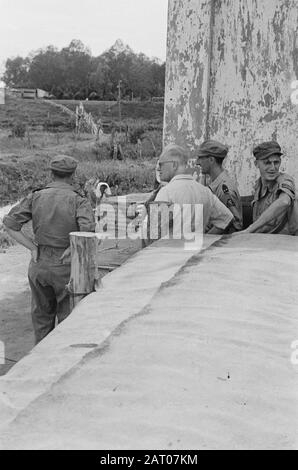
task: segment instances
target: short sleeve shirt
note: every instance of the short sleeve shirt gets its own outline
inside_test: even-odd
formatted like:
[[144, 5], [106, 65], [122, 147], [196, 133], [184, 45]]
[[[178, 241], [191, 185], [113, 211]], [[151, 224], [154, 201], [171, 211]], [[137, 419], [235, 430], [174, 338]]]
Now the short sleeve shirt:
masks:
[[193, 179], [191, 175], [184, 174], [186, 175], [177, 175], [164, 187], [160, 190], [156, 197], [155, 201], [167, 202], [173, 204], [193, 204], [191, 205], [200, 204], [203, 206], [203, 228], [205, 233], [207, 226], [214, 226], [220, 229], [225, 230], [231, 222], [233, 218], [233, 216], [229, 209], [215, 196], [209, 188], [205, 187]]
[[232, 224], [235, 231], [240, 231], [243, 227], [243, 220], [241, 199], [239, 194], [238, 189], [236, 184], [225, 170], [220, 173], [220, 174], [209, 186], [211, 190], [218, 198], [232, 213], [234, 217]]
[[43, 189], [31, 193], [26, 197], [17, 205], [12, 208], [8, 215], [4, 218], [3, 223], [9, 228], [16, 231], [20, 231], [23, 225], [27, 222], [32, 219], [33, 230], [35, 238], [35, 242], [39, 245], [44, 245], [56, 248], [67, 248], [69, 245], [69, 233], [75, 231], [94, 231], [95, 227], [95, 222], [92, 208], [88, 200], [77, 193], [72, 186], [66, 183], [57, 181], [50, 184]]
[[[285, 173], [280, 173], [273, 187], [269, 189], [269, 186], [262, 184], [261, 177], [256, 184], [254, 198], [252, 203], [253, 207], [253, 221], [256, 221], [267, 208], [278, 199], [281, 193], [286, 193], [290, 198], [293, 203], [295, 199], [295, 184], [293, 178]], [[284, 223], [287, 217], [289, 217], [293, 204], [292, 204], [290, 208], [285, 209], [285, 212], [265, 226], [260, 229], [259, 232], [266, 233], [272, 233], [272, 232], [284, 234], [290, 234], [288, 222]]]

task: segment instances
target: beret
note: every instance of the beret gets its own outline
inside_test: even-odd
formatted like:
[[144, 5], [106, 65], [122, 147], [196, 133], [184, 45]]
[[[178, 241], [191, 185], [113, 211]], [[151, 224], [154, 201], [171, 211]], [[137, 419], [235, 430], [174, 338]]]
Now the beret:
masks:
[[221, 143], [214, 140], [209, 140], [204, 142], [199, 146], [198, 153], [198, 157], [209, 157], [211, 156], [224, 159], [227, 155], [228, 151], [228, 147], [225, 145]]
[[273, 141], [267, 141], [269, 142], [264, 142], [254, 147], [253, 152], [254, 156], [257, 160], [261, 159], [265, 159], [273, 155], [280, 155], [278, 156], [284, 155], [282, 154], [280, 145], [277, 142]]
[[78, 162], [73, 158], [69, 156], [65, 155], [58, 155], [51, 160], [50, 166], [51, 170], [54, 170], [66, 173], [73, 173], [76, 169]]

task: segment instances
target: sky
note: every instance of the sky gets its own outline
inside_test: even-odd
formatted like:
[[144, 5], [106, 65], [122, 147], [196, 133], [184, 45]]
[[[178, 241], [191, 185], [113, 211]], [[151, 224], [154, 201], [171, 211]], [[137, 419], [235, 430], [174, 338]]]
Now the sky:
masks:
[[4, 71], [3, 66], [8, 57], [27, 56], [29, 52], [51, 45], [61, 48], [67, 46], [72, 39], [79, 39], [90, 48], [94, 56], [99, 55], [111, 46], [119, 38], [136, 52], [142, 52], [151, 57], [157, 57], [165, 61], [166, 51], [167, 9], [168, 0], [0, 0], [0, 70]]

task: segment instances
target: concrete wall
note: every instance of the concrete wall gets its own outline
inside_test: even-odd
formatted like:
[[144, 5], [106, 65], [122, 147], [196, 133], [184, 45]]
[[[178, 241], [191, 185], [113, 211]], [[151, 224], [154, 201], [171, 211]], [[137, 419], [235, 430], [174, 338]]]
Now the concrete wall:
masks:
[[222, 238], [215, 243], [215, 237], [204, 236], [205, 249], [200, 252], [185, 251], [183, 242], [162, 240], [141, 251], [120, 268], [103, 278], [101, 288], [83, 300], [66, 320], [40, 343], [6, 375], [0, 378], [0, 450], [141, 449], [269, 449], [298, 449], [298, 345], [297, 289], [298, 271], [298, 237], [254, 234], [244, 236]]
[[257, 173], [254, 167], [251, 152], [253, 144], [263, 140], [278, 139], [286, 155], [282, 168], [293, 174], [298, 184], [298, 165], [296, 148], [298, 140], [297, 122], [298, 114], [297, 100], [293, 100], [293, 90], [291, 86], [298, 76], [298, 0], [169, 0], [165, 112], [164, 135], [164, 144], [175, 142], [186, 146], [192, 151], [206, 138], [214, 138], [222, 141], [231, 146], [227, 167], [237, 179], [242, 196], [251, 194]]

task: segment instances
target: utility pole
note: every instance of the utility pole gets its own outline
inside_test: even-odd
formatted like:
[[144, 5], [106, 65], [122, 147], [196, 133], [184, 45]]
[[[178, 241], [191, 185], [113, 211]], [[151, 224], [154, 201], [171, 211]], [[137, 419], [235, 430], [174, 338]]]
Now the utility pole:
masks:
[[120, 135], [122, 131], [121, 120], [122, 122], [121, 109], [121, 86], [122, 80], [119, 80], [118, 83], [118, 87], [117, 85], [118, 91], [118, 107], [119, 117], [119, 121]]

